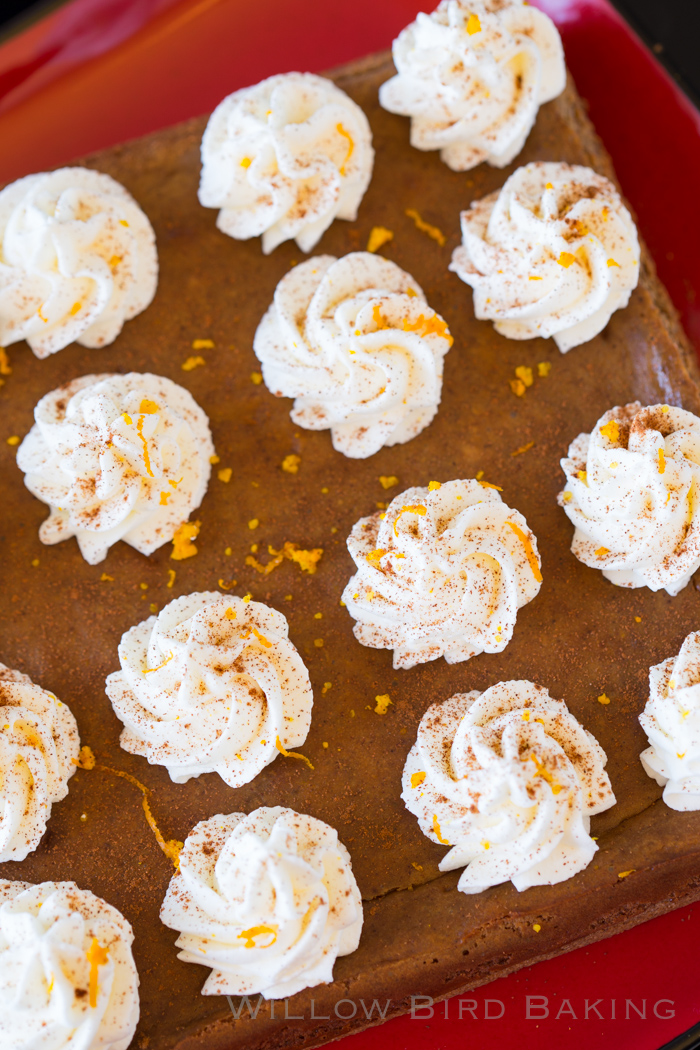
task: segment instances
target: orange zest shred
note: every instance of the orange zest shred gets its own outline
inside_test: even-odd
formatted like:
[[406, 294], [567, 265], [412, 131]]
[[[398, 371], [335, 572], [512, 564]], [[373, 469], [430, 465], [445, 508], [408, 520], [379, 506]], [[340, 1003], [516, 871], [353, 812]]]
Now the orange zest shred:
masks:
[[236, 613], [234, 609], [230, 607], [225, 610], [225, 619], [232, 620], [236, 619]]
[[566, 251], [562, 251], [557, 261], [562, 267], [567, 268], [571, 266], [576, 260], [574, 255]]
[[451, 347], [453, 344], [454, 340], [450, 332], [446, 321], [435, 312], [430, 318], [426, 318], [422, 313], [413, 323], [404, 318], [402, 326], [405, 332], [416, 332], [419, 336], [423, 337], [434, 334], [446, 339]]
[[380, 226], [373, 226], [369, 236], [366, 250], [371, 253], [376, 253], [382, 246], [394, 239], [394, 233], [386, 227]]
[[387, 553], [386, 549], [378, 549], [369, 553], [365, 556], [367, 561], [376, 564], [378, 568], [382, 557]]
[[548, 376], [551, 370], [551, 362], [545, 361], [538, 363], [537, 367], [538, 371], [538, 375], [543, 378]]
[[286, 456], [282, 462], [281, 467], [282, 470], [290, 474], [297, 474], [298, 472], [301, 461], [301, 457], [293, 453]]
[[635, 873], [636, 869], [632, 869], [617, 873], [618, 879], [623, 879], [634, 873]]
[[535, 444], [534, 440], [529, 442], [510, 453], [511, 457], [515, 457], [524, 453], [530, 450]]
[[466, 32], [471, 36], [481, 31], [481, 25], [479, 17], [476, 14], [472, 13], [469, 17], [466, 24]]
[[201, 521], [189, 522], [189, 521], [181, 524], [175, 532], [172, 542], [173, 544], [173, 550], [170, 556], [172, 560], [184, 560], [197, 554], [197, 548], [193, 541], [198, 536], [201, 526]]
[[[245, 940], [244, 948], [248, 949], [253, 948], [259, 948], [264, 949], [272, 946], [277, 941], [277, 933], [275, 929], [269, 926], [263, 925], [259, 925], [243, 931], [236, 938]], [[257, 945], [255, 939], [257, 936], [272, 934], [272, 940], [265, 944]]]
[[410, 782], [412, 788], [419, 787], [424, 781], [426, 777], [426, 772], [422, 771], [412, 773]]
[[247, 169], [252, 163], [252, 158], [245, 156], [240, 160], [240, 166]]
[[267, 564], [263, 564], [251, 555], [246, 556], [245, 563], [253, 568], [258, 572], [266, 575], [273, 571], [286, 558], [299, 565], [302, 570], [312, 574], [316, 573], [317, 565], [323, 554], [323, 549], [319, 548], [308, 550], [300, 549], [296, 544], [286, 541], [281, 550], [275, 550], [272, 546], [268, 546], [268, 553], [273, 556]]
[[168, 656], [162, 664], [154, 668], [147, 668], [143, 669], [143, 674], [147, 674], [152, 673], [161, 669], [167, 665], [174, 657], [174, 653], [171, 651]]
[[441, 488], [441, 483], [433, 480], [429, 482], [428, 488], [429, 492], [436, 491]]
[[253, 626], [252, 632], [260, 643], [267, 648], [272, 648], [273, 643], [268, 640], [265, 636], [254, 627]]
[[393, 475], [389, 476], [385, 476], [381, 475], [378, 479], [383, 488], [386, 490], [399, 484], [399, 477]]
[[524, 396], [526, 391], [526, 387], [524, 383], [519, 379], [510, 379], [509, 383], [511, 390], [516, 396], [520, 397]]
[[4, 347], [0, 347], [0, 376], [7, 376], [12, 374], [12, 370], [7, 353]]
[[658, 473], [662, 475], [665, 471], [665, 456], [664, 449], [660, 447], [658, 450]]
[[609, 549], [603, 546], [595, 550], [595, 555], [598, 557], [602, 557], [610, 553]]
[[179, 854], [185, 844], [177, 840], [166, 841], [159, 829], [152, 814], [148, 799], [151, 790], [130, 774], [97, 763], [91, 748], [85, 746], [80, 749], [79, 757], [74, 763], [81, 769], [106, 772], [126, 780], [142, 792], [142, 805], [145, 817], [163, 853], [169, 858], [176, 870], [179, 868]]
[[305, 756], [297, 752], [287, 751], [282, 744], [278, 735], [276, 738], [275, 745], [278, 751], [285, 757], [289, 757], [299, 759], [306, 763], [311, 770], [314, 770], [314, 767], [310, 760]]
[[176, 571], [168, 568], [168, 581], [166, 586], [171, 589], [172, 589], [176, 576]]
[[532, 368], [528, 366], [518, 366], [515, 370], [516, 377], [527, 387], [532, 386], [534, 381]]
[[69, 312], [71, 316], [75, 316], [82, 308], [82, 304], [79, 302], [75, 302], [72, 306]]
[[392, 705], [393, 702], [388, 694], [375, 695], [375, 703], [374, 712], [380, 715], [383, 715], [387, 713], [389, 705]]
[[198, 367], [204, 366], [206, 363], [204, 358], [199, 355], [191, 355], [182, 363], [181, 368], [184, 371], [189, 372]]
[[139, 409], [139, 412], [145, 414], [155, 414], [160, 410], [159, 406], [153, 401], [149, 399], [142, 399]]
[[147, 440], [143, 434], [143, 423], [146, 415], [140, 414], [137, 423], [137, 432], [143, 444], [143, 453], [146, 470], [150, 477], [154, 477], [151, 467]]
[[403, 514], [409, 512], [421, 516], [425, 516], [427, 512], [426, 507], [419, 505], [403, 505], [394, 522], [394, 532], [397, 537], [399, 535], [397, 526], [399, 520]]
[[618, 422], [614, 419], [599, 428], [601, 435], [608, 438], [611, 441], [615, 443], [619, 441], [620, 433], [620, 428]]
[[209, 338], [197, 338], [192, 341], [192, 349], [197, 350], [208, 349], [212, 349], [216, 346], [213, 340]]
[[609, 258], [607, 261], [607, 265], [609, 269], [610, 268], [615, 267], [620, 268], [620, 264], [616, 262], [613, 258]]
[[535, 763], [536, 769], [536, 775], [540, 776], [549, 784], [554, 795], [560, 793], [562, 789], [562, 785], [558, 784], [552, 775], [540, 761], [534, 752], [528, 757]]
[[228, 467], [220, 469], [217, 473], [217, 476], [219, 480], [225, 483], [229, 483], [231, 479], [233, 473], [232, 468]]
[[405, 210], [405, 215], [413, 220], [417, 229], [426, 234], [432, 239], [436, 241], [441, 247], [445, 245], [446, 241], [445, 235], [439, 228], [424, 221], [419, 213], [416, 209], [410, 208]]
[[529, 539], [516, 523], [509, 521], [504, 522], [510, 527], [524, 546], [527, 558], [534, 576], [537, 582], [541, 583], [543, 579], [535, 552]]
[[442, 835], [439, 822], [438, 823], [437, 815], [434, 814], [432, 824], [433, 830], [440, 843], [444, 845], [450, 845], [449, 841], [445, 839]]
[[106, 948], [101, 947], [97, 939], [93, 937], [90, 948], [86, 954], [86, 958], [90, 965], [89, 984], [89, 1003], [91, 1008], [95, 1009], [97, 1005], [98, 983], [98, 970], [100, 966], [105, 966], [109, 958]]
[[492, 483], [487, 482], [477, 478], [479, 484], [483, 487], [493, 489], [499, 491], [503, 491], [502, 487], [499, 486]]
[[611, 701], [609, 697], [604, 693], [597, 697], [598, 702], [605, 706], [607, 706]]
[[354, 140], [342, 123], [338, 123], [336, 126], [337, 133], [347, 140], [348, 144], [348, 150], [343, 162], [339, 169], [340, 176], [345, 176], [346, 172], [345, 168], [354, 151]]

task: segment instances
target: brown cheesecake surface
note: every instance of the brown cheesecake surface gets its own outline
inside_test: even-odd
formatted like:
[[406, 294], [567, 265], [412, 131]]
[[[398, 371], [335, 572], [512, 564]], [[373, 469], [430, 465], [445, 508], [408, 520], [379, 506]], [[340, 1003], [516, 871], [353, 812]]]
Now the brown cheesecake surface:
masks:
[[[365, 248], [372, 227], [385, 226], [395, 234], [381, 252], [415, 277], [455, 337], [445, 362], [442, 402], [435, 421], [414, 440], [358, 461], [333, 452], [329, 432], [304, 432], [290, 421], [291, 401], [274, 397], [261, 383], [251, 342], [279, 279], [305, 257], [292, 242], [263, 257], [259, 239], [238, 243], [215, 230], [216, 213], [197, 203], [202, 118], [91, 157], [85, 162], [121, 181], [144, 209], [156, 231], [161, 271], [156, 300], [105, 350], [87, 350], [75, 344], [41, 362], [22, 343], [10, 349], [12, 373], [0, 389], [0, 661], [29, 675], [69, 705], [99, 767], [76, 771], [38, 849], [23, 862], [0, 864], [0, 878], [74, 881], [120, 909], [135, 929], [134, 955], [141, 979], [141, 1021], [133, 1045], [141, 1050], [200, 1050], [315, 1045], [369, 1023], [363, 1003], [391, 1001], [386, 1016], [409, 1008], [411, 995], [445, 996], [629, 926], [700, 896], [700, 814], [669, 811], [638, 759], [647, 742], [636, 718], [646, 702], [648, 666], [677, 653], [686, 634], [700, 626], [700, 596], [693, 580], [678, 596], [615, 587], [571, 555], [572, 526], [555, 502], [564, 480], [559, 464], [571, 440], [615, 404], [665, 402], [700, 413], [696, 365], [647, 254], [643, 254], [641, 284], [596, 339], [561, 356], [552, 340], [510, 341], [473, 316], [471, 291], [446, 269], [459, 238], [459, 210], [500, 187], [516, 166], [538, 159], [585, 164], [612, 178], [611, 165], [571, 84], [560, 98], [542, 107], [524, 151], [505, 171], [483, 165], [463, 175], [408, 145], [409, 122], [380, 110], [376, 89], [394, 70], [389, 57], [379, 56], [340, 71], [335, 79], [369, 115], [376, 149], [375, 173], [355, 223], [335, 221], [314, 252], [339, 256]], [[436, 701], [512, 678], [528, 678], [562, 700], [605, 749], [617, 805], [592, 820], [600, 849], [586, 871], [559, 885], [518, 892], [508, 883], [470, 897], [455, 890], [459, 872], [439, 873], [438, 863], [447, 850], [428, 841], [400, 799], [401, 772], [422, 714]], [[336, 961], [334, 984], [308, 989], [284, 1003], [234, 1017], [226, 998], [200, 996], [208, 969], [178, 962], [174, 934], [157, 917], [173, 868], [146, 822], [138, 785], [107, 770], [126, 772], [148, 788], [150, 809], [165, 840], [184, 840], [196, 822], [214, 815], [282, 804], [332, 824], [348, 849], [364, 900], [365, 922], [359, 950]], [[288, 616], [291, 638], [309, 668], [315, 699], [311, 730], [302, 751], [315, 767], [280, 756], [249, 784], [234, 791], [215, 773], [174, 785], [165, 770], [119, 749], [120, 725], [104, 692], [105, 677], [118, 668], [117, 646], [123, 632], [178, 595], [219, 588], [268, 603]], [[79, 375], [151, 370], [187, 387], [209, 416], [218, 457], [206, 497], [191, 519], [201, 521], [197, 556], [174, 562], [170, 543], [147, 559], [120, 542], [97, 567], [84, 563], [75, 540], [44, 548], [37, 529], [49, 510], [26, 491], [7, 437], [28, 432], [39, 397]], [[344, 542], [354, 522], [410, 486], [477, 476], [479, 470], [526, 519], [538, 539], [544, 581], [539, 595], [519, 612], [513, 639], [504, 652], [449, 666], [443, 659], [398, 672], [392, 669], [392, 653], [361, 647], [339, 598], [354, 568]], [[287, 558], [268, 574], [259, 571], [286, 542], [324, 551], [314, 575]], [[509, 386], [519, 365], [533, 368], [535, 381], [520, 397]], [[445, 233], [444, 246], [416, 227], [408, 208]], [[345, 1020], [334, 1012], [339, 1000], [352, 1000], [357, 1013]], [[291, 452], [301, 458], [296, 475], [280, 467]], [[181, 366], [194, 353], [207, 363], [188, 371]], [[380, 715], [375, 697], [388, 694], [393, 703]], [[216, 471], [229, 467], [231, 479], [220, 481]], [[399, 479], [386, 491], [379, 476]], [[193, 351], [195, 339], [214, 343]]]

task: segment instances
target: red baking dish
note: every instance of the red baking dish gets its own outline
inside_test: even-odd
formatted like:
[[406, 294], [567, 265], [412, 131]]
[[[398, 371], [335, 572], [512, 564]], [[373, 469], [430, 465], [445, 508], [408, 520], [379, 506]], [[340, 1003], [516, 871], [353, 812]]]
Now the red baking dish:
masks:
[[[0, 174], [2, 183], [210, 110], [226, 93], [274, 73], [294, 69], [322, 70], [390, 45], [391, 39], [421, 9], [416, 0], [357, 0], [345, 5], [327, 0], [259, 0], [254, 4], [228, 0], [73, 0], [0, 48]], [[505, 1046], [575, 1050], [592, 1045], [619, 1050], [653, 1050], [700, 1021], [696, 924], [700, 924], [700, 906], [694, 905], [654, 920], [625, 933], [502, 978], [475, 991], [431, 1006], [425, 1003], [410, 1014], [343, 1040], [347, 1050], [377, 1050], [384, 1046], [440, 1050], [476, 1046], [483, 1050]], [[700, 258], [690, 231], [700, 229], [700, 203], [696, 189], [700, 160], [700, 115], [607, 0], [536, 0], [560, 27], [569, 66], [595, 125], [615, 163], [620, 182], [689, 336], [700, 352]]]

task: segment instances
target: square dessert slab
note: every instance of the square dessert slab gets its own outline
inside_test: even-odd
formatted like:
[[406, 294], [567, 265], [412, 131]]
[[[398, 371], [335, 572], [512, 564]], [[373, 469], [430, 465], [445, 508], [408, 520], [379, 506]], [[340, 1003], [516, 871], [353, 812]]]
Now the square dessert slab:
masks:
[[[23, 862], [0, 865], [0, 877], [33, 881], [71, 879], [117, 906], [135, 927], [134, 954], [141, 978], [141, 1022], [133, 1045], [143, 1050], [199, 1050], [316, 1045], [378, 1020], [375, 998], [388, 1016], [410, 1008], [410, 996], [446, 996], [609, 934], [700, 897], [700, 815], [669, 811], [637, 758], [647, 742], [636, 719], [646, 700], [648, 666], [676, 653], [687, 633], [700, 625], [700, 596], [693, 582], [677, 597], [615, 587], [570, 554], [572, 527], [554, 500], [564, 481], [559, 463], [571, 440], [614, 404], [667, 402], [700, 413], [696, 363], [645, 253], [639, 287], [599, 337], [563, 356], [551, 340], [509, 341], [473, 316], [471, 290], [446, 269], [459, 236], [459, 210], [501, 186], [515, 167], [533, 160], [566, 160], [615, 176], [571, 83], [563, 96], [543, 107], [523, 152], [509, 168], [453, 173], [433, 154], [410, 148], [408, 121], [380, 110], [376, 89], [394, 71], [389, 57], [382, 54], [338, 71], [334, 78], [368, 113], [377, 153], [374, 176], [355, 223], [335, 222], [315, 251], [339, 256], [365, 247], [372, 226], [387, 226], [395, 238], [381, 250], [420, 282], [431, 306], [447, 320], [455, 342], [445, 361], [443, 400], [436, 419], [417, 439], [357, 462], [333, 452], [329, 434], [302, 431], [289, 420], [290, 405], [250, 379], [260, 369], [252, 351], [253, 335], [280, 279], [304, 255], [290, 242], [264, 258], [258, 241], [236, 242], [215, 230], [215, 212], [201, 208], [196, 197], [203, 118], [90, 157], [85, 163], [121, 180], [145, 210], [156, 231], [162, 276], [155, 301], [104, 351], [72, 346], [41, 362], [23, 345], [10, 350], [13, 372], [0, 391], [3, 435], [27, 433], [38, 398], [68, 380], [92, 372], [153, 371], [186, 386], [210, 417], [219, 462], [201, 508], [191, 516], [202, 522], [196, 558], [174, 563], [169, 544], [148, 559], [119, 543], [99, 567], [85, 564], [74, 540], [47, 549], [37, 537], [47, 509], [27, 492], [10, 446], [0, 443], [1, 661], [21, 670], [69, 704], [100, 765], [129, 773], [151, 789], [150, 806], [164, 837], [183, 840], [196, 822], [213, 815], [283, 804], [332, 824], [348, 848], [365, 904], [365, 924], [358, 952], [337, 960], [334, 983], [234, 1016], [226, 999], [199, 995], [208, 970], [177, 961], [174, 933], [157, 916], [172, 870], [145, 821], [138, 788], [104, 770], [77, 770], [38, 850]], [[400, 799], [401, 770], [428, 705], [509, 678], [529, 678], [562, 700], [605, 749], [617, 805], [591, 822], [600, 850], [587, 870], [565, 883], [518, 893], [509, 883], [470, 897], [455, 890], [459, 874], [438, 872], [445, 849], [426, 840]], [[280, 757], [250, 784], [233, 791], [215, 773], [175, 786], [165, 771], [119, 749], [120, 726], [104, 693], [104, 677], [118, 667], [117, 646], [123, 632], [180, 594], [217, 588], [255, 597], [286, 613], [292, 639], [309, 668], [315, 699], [311, 732], [302, 750], [315, 768]], [[354, 522], [411, 485], [475, 476], [479, 470], [526, 519], [538, 538], [544, 582], [538, 597], [521, 611], [508, 649], [449, 667], [443, 660], [396, 672], [389, 653], [360, 647], [339, 598], [353, 567], [344, 542]], [[287, 562], [266, 576], [244, 561], [254, 543], [262, 563], [286, 541], [325, 550], [315, 576]], [[181, 367], [197, 338], [212, 339], [205, 365], [187, 373]], [[405, 209], [415, 209], [447, 236], [444, 247], [416, 228]], [[508, 386], [519, 365], [531, 366], [537, 378], [522, 398]], [[375, 695], [389, 693], [393, 702], [384, 716], [374, 712]], [[296, 476], [280, 470], [289, 452], [302, 457]], [[385, 492], [379, 476], [397, 475], [399, 485]], [[217, 468], [232, 467], [230, 483], [218, 481]], [[549, 376], [537, 377], [539, 362], [551, 362]]]

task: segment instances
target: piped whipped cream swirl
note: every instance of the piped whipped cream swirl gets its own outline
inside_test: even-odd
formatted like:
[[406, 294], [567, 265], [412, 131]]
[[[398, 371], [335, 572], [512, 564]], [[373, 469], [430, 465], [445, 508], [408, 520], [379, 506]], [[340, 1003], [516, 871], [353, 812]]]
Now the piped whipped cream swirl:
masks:
[[372, 253], [358, 252], [337, 259], [331, 256], [317, 256], [292, 269], [278, 284], [273, 301], [256, 332], [254, 345], [267, 386], [275, 395], [296, 398], [290, 417], [296, 424], [311, 430], [330, 429], [334, 448], [351, 458], [366, 458], [385, 446], [403, 443], [418, 435], [434, 418], [441, 398], [443, 359], [453, 342], [446, 323], [428, 304], [418, 282], [392, 262]]
[[453, 847], [438, 865], [444, 871], [465, 867], [457, 886], [464, 893], [476, 893], [510, 880], [519, 892], [535, 885], [550, 885], [564, 881], [586, 868], [598, 848], [590, 835], [590, 817], [611, 807], [616, 802], [605, 770], [606, 756], [596, 739], [576, 721], [564, 702], [550, 697], [547, 691], [526, 680], [501, 682], [482, 692], [459, 694], [426, 710], [404, 769], [402, 797], [408, 809], [417, 817], [423, 833], [434, 842]]
[[664, 788], [663, 800], [673, 810], [688, 811], [700, 809], [700, 632], [693, 632], [686, 637], [678, 655], [651, 667], [649, 673], [649, 698], [639, 719], [651, 745], [639, 755], [645, 772]]
[[580, 434], [572, 443], [561, 464], [567, 479], [566, 488], [557, 498], [575, 528], [571, 550], [579, 560], [590, 567], [601, 569], [605, 577], [618, 586], [635, 587], [647, 586], [654, 591], [663, 589], [674, 596], [688, 584], [693, 573], [700, 567], [700, 419], [689, 411], [666, 405], [644, 407], [636, 402], [610, 409], [598, 421], [590, 434]]
[[492, 320], [496, 331], [510, 339], [553, 338], [562, 353], [593, 338], [606, 326], [613, 312], [626, 306], [639, 278], [640, 249], [635, 225], [612, 182], [586, 167], [551, 162], [536, 162], [517, 169], [497, 192], [471, 204], [470, 210], [461, 213], [463, 244], [455, 249], [450, 269], [474, 289], [474, 308], [477, 319]]
[[29, 677], [0, 663], [0, 862], [23, 859], [37, 847], [46, 829], [53, 803], [60, 801], [68, 795], [68, 781], [75, 771], [80, 747], [78, 728], [70, 709], [52, 694], [33, 683]]
[[129, 373], [125, 375], [88, 375], [77, 379], [47, 394], [35, 407], [35, 424], [18, 449], [17, 460], [30, 492], [51, 508], [38, 533], [43, 544], [53, 544], [75, 536], [84, 559], [92, 565], [101, 562], [112, 545], [122, 539], [146, 556], [171, 540], [177, 528], [200, 503], [206, 491], [211, 469], [209, 460], [214, 451], [207, 417], [187, 390], [166, 378], [150, 374]]
[[133, 931], [119, 911], [88, 891], [79, 889], [73, 882], [44, 882], [36, 885], [2, 880], [0, 888], [0, 1039], [5, 1050], [128, 1050], [139, 1019], [139, 980], [132, 954]]
[[282, 242], [294, 238], [302, 251], [309, 252], [336, 218], [353, 221], [371, 178], [374, 156], [370, 126], [362, 109], [328, 79], [319, 76], [294, 72], [273, 76], [256, 85], [235, 92], [222, 101], [211, 116], [201, 144], [202, 169], [198, 200], [205, 207], [220, 208], [216, 226], [223, 232], [236, 239], [246, 239], [262, 235], [262, 249], [266, 255]]
[[249, 814], [218, 815], [196, 825], [184, 844], [178, 872], [172, 879], [159, 915], [165, 925], [181, 932], [176, 943], [181, 960], [213, 968], [202, 989], [204, 995], [262, 995], [268, 999], [282, 999], [319, 984], [332, 982], [335, 957], [352, 953], [358, 946], [363, 920], [362, 903], [348, 853], [332, 827], [319, 820], [283, 807], [262, 807]]
[[156, 615], [125, 632], [119, 647], [120, 670], [107, 677], [106, 691], [116, 713], [125, 726], [119, 742], [126, 751], [146, 757], [150, 763], [166, 766], [173, 782], [182, 783], [205, 772], [217, 772], [231, 788], [249, 782], [284, 749], [304, 744], [310, 726], [313, 695], [306, 666], [288, 637], [288, 620], [279, 612], [260, 603], [214, 592], [201, 592], [174, 599]]
[[342, 597], [351, 616], [357, 621], [353, 629], [356, 639], [368, 647], [394, 649], [393, 667], [403, 669], [444, 656], [448, 663], [461, 662], [482, 652], [502, 652], [512, 637], [518, 610], [538, 594], [542, 579], [536, 538], [519, 512], [507, 506], [493, 487], [485, 487], [476, 480], [456, 480], [427, 488], [410, 488], [393, 499], [384, 513], [377, 512], [356, 522], [346, 544], [358, 570], [345, 587]]
[[453, 171], [465, 171], [484, 161], [498, 168], [509, 164], [521, 150], [534, 123], [540, 105], [558, 96], [566, 85], [566, 71], [559, 33], [547, 15], [519, 0], [443, 0], [432, 14], [418, 13], [416, 20], [403, 30], [393, 44], [393, 57], [398, 74], [380, 87], [380, 103], [387, 110], [411, 118], [411, 144], [419, 150], [441, 150], [441, 158]]
[[147, 217], [123, 186], [107, 175], [81, 166], [26, 176], [0, 190], [0, 344], [5, 346], [25, 338], [37, 357], [44, 358], [74, 341], [91, 349], [112, 343], [126, 322], [147, 308], [155, 294], [158, 277], [158, 261], [154, 232]]

